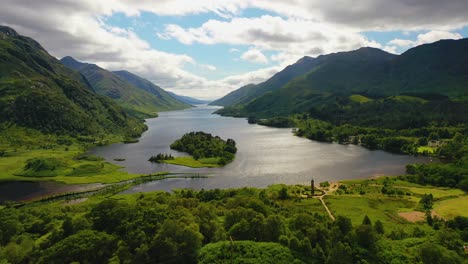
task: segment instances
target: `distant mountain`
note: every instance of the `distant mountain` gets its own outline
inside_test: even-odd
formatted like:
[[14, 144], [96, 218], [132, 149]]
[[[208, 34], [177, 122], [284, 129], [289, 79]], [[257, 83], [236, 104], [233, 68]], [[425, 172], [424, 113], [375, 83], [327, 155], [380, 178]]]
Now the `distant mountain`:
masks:
[[[124, 76], [142, 87], [137, 87], [119, 75], [104, 69], [94, 64], [80, 62], [69, 56], [61, 58], [61, 62], [66, 66], [83, 74], [90, 84], [98, 94], [104, 95], [113, 99], [126, 110], [126, 112], [134, 116], [144, 118], [154, 116], [157, 111], [177, 110], [189, 107], [189, 106], [170, 98], [164, 98], [163, 93], [155, 86], [151, 86], [148, 81], [130, 73], [124, 73], [120, 72], [120, 75]], [[156, 95], [151, 92], [157, 93]]]
[[226, 106], [238, 104], [244, 104], [257, 97], [268, 92], [274, 91], [280, 88], [291, 80], [306, 73], [312, 69], [316, 64], [315, 58], [308, 57], [306, 56], [297, 61], [295, 64], [287, 66], [286, 68], [276, 74], [265, 82], [256, 85], [252, 84], [247, 85], [242, 87], [237, 90], [232, 92], [224, 97], [213, 102], [209, 105], [215, 105]]
[[21, 126], [36, 129], [47, 133], [77, 135], [82, 134], [92, 134], [109, 133], [129, 135], [136, 135], [144, 129], [144, 124], [140, 120], [129, 118], [123, 110], [114, 102], [110, 99], [95, 93], [81, 74], [64, 66], [56, 59], [48, 54], [46, 50], [37, 42], [30, 38], [19, 35], [11, 28], [0, 25], [0, 122], [8, 122]]
[[178, 100], [187, 104], [193, 105], [206, 104], [210, 103], [212, 101], [208, 100], [204, 100], [193, 98], [192, 97], [179, 95], [168, 91], [169, 94], [174, 98]]
[[418, 96], [432, 94], [454, 98], [468, 95], [468, 39], [461, 40], [446, 40], [413, 48], [398, 56], [373, 48], [363, 48], [353, 51], [336, 53], [322, 56], [312, 59], [306, 74], [298, 76], [279, 88], [271, 89], [250, 100], [240, 100], [234, 104], [218, 112], [226, 115], [268, 117], [298, 113], [325, 106], [335, 101], [337, 97], [346, 98], [352, 95], [361, 95], [373, 98], [381, 98], [411, 93]]
[[258, 86], [254, 84], [249, 84], [231, 92], [223, 97], [212, 102], [208, 105], [224, 106], [228, 106], [233, 105], [239, 102], [240, 102], [250, 94], [252, 94], [254, 89]]
[[150, 81], [136, 75], [127, 71], [122, 70], [112, 72], [117, 75], [126, 81], [134, 86], [152, 94], [156, 96], [160, 100], [159, 105], [165, 109], [169, 110], [173, 110], [186, 108], [190, 107], [190, 104], [176, 98], [172, 97], [170, 92], [168, 92], [156, 85]]

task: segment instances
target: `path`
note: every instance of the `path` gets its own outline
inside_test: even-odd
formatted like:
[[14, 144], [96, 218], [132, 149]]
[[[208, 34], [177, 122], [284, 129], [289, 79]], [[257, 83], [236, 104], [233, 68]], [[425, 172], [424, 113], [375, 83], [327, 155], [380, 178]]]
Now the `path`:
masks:
[[[323, 191], [323, 195], [319, 196], [318, 198], [321, 202], [324, 207], [328, 213], [330, 217], [334, 222], [335, 220], [335, 218], [331, 212], [323, 199], [324, 196], [327, 195], [327, 191], [323, 190], [325, 189], [319, 189]], [[330, 186], [333, 186], [329, 188], [329, 192], [334, 192], [338, 187], [338, 183], [331, 183]]]

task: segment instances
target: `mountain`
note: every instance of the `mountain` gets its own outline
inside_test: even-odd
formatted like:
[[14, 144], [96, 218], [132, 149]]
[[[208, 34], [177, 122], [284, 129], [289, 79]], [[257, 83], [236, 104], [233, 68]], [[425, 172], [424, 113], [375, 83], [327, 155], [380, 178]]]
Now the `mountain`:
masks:
[[313, 68], [316, 64], [316, 59], [306, 56], [297, 61], [295, 64], [287, 66], [286, 68], [276, 74], [265, 82], [256, 85], [252, 84], [247, 85], [242, 87], [237, 90], [232, 92], [224, 97], [217, 100], [209, 104], [211, 105], [227, 106], [246, 103], [255, 98], [265, 93], [269, 92], [274, 91], [280, 88], [291, 80], [306, 73]]
[[[150, 82], [130, 73], [120, 73], [120, 75], [113, 73], [94, 64], [80, 62], [69, 56], [60, 59], [63, 65], [79, 72], [83, 75], [98, 94], [104, 95], [113, 99], [130, 114], [137, 117], [144, 118], [154, 116], [157, 111], [177, 110], [189, 107], [189, 106], [166, 97], [164, 99], [164, 94], [154, 86], [149, 85]], [[125, 76], [125, 77], [142, 87], [137, 87], [119, 75]]]
[[169, 94], [174, 98], [178, 100], [187, 104], [194, 105], [203, 104], [207, 104], [211, 102], [212, 101], [207, 100], [203, 100], [194, 98], [188, 96], [184, 96], [173, 93], [168, 91]]
[[165, 110], [173, 110], [187, 108], [192, 105], [173, 97], [170, 93], [164, 90], [150, 81], [136, 75], [127, 71], [122, 70], [120, 71], [114, 71], [113, 73], [134, 86], [143, 90], [150, 93], [158, 98], [160, 107]]
[[381, 99], [391, 96], [406, 95], [410, 94], [419, 98], [428, 96], [457, 98], [468, 95], [468, 39], [461, 40], [445, 40], [416, 47], [398, 56], [373, 48], [362, 48], [354, 51], [337, 53], [320, 56], [312, 60], [311, 67], [306, 73], [291, 80], [278, 89], [271, 90], [247, 101], [242, 100], [218, 112], [225, 115], [266, 117], [283, 116], [308, 111], [312, 108], [318, 109], [337, 102], [337, 97], [347, 101], [350, 96], [363, 96], [369, 98]]
[[249, 84], [231, 92], [223, 97], [212, 102], [208, 105], [224, 106], [228, 106], [233, 105], [241, 101], [250, 94], [254, 92], [251, 92], [258, 86], [254, 84]]
[[79, 73], [65, 67], [55, 58], [50, 55], [39, 43], [32, 39], [18, 34], [11, 28], [0, 25], [0, 122], [36, 129], [46, 133], [77, 135], [82, 134], [91, 134], [110, 133], [126, 135], [136, 135], [144, 129], [144, 124], [139, 120], [130, 117], [115, 103], [111, 100], [94, 92], [85, 78]]

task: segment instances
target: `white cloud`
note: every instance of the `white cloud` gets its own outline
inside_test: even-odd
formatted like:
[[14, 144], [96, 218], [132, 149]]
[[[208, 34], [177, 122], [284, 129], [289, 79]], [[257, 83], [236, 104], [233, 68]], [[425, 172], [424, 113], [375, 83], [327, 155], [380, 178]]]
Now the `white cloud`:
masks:
[[200, 64], [200, 68], [201, 67], [207, 70], [212, 71], [216, 71], [217, 69], [215, 66], [206, 64]]
[[[441, 38], [457, 38], [462, 37], [451, 31], [468, 24], [468, 0], [437, 1], [433, 0], [364, 0], [360, 1], [342, 0], [338, 3], [320, 0], [196, 0], [108, 0], [104, 1], [86, 0], [75, 1], [67, 0], [1, 0], [0, 23], [14, 27], [20, 33], [35, 38], [53, 55], [59, 57], [70, 55], [80, 60], [96, 63], [111, 70], [126, 69], [151, 80], [165, 88], [202, 98], [218, 97], [245, 84], [263, 81], [281, 68], [305, 55], [315, 56], [332, 52], [350, 50], [365, 46], [371, 46], [393, 51], [405, 44], [410, 46], [434, 41]], [[262, 54], [265, 61], [271, 60], [279, 65], [214, 81], [193, 74], [183, 69], [185, 64], [190, 64], [210, 70], [220, 70], [211, 65], [205, 65], [184, 54], [176, 54], [155, 49], [131, 30], [106, 25], [106, 17], [119, 12], [131, 17], [133, 27], [147, 26], [138, 22], [138, 17], [143, 11], [166, 16], [170, 15], [181, 16], [192, 14], [215, 13], [224, 19], [206, 21], [200, 27], [186, 28], [174, 24], [157, 30], [159, 38], [174, 39], [189, 45], [194, 43], [211, 44], [222, 43], [257, 48]], [[370, 30], [378, 31], [395, 30], [413, 31], [425, 30], [430, 32], [418, 36], [417, 40], [395, 40], [385, 46], [367, 39], [360, 33]], [[280, 15], [245, 18], [238, 17], [246, 8], [258, 8], [271, 11]], [[265, 58], [264, 51], [274, 51], [275, 55]], [[233, 48], [229, 52], [240, 52]]]
[[400, 39], [394, 39], [388, 42], [388, 45], [390, 45], [396, 48], [396, 47], [405, 48], [409, 48], [420, 45], [430, 43], [432, 43], [442, 39], [460, 39], [463, 37], [458, 33], [450, 32], [446, 31], [434, 30], [426, 33], [420, 34], [418, 35], [416, 40]]
[[[211, 19], [199, 27], [193, 28], [184, 28], [174, 24], [166, 25], [164, 32], [159, 33], [160, 37], [166, 39], [176, 39], [182, 43], [189, 45], [196, 43], [211, 45], [216, 44], [229, 44], [233, 45], [256, 46], [257, 50], [250, 50], [242, 55], [242, 59], [252, 61], [258, 63], [265, 63], [269, 60], [262, 54], [258, 54], [258, 50], [273, 51], [277, 51], [282, 53], [281, 58], [288, 58], [289, 63], [295, 61], [299, 58], [306, 55], [312, 56], [339, 51], [351, 50], [364, 46], [381, 47], [379, 43], [368, 40], [366, 37], [350, 28], [342, 27], [335, 27], [330, 24], [299, 18], [284, 18], [276, 16], [264, 15], [264, 16], [252, 18], [235, 18], [225, 21]], [[280, 61], [280, 56], [273, 58], [273, 61]]]
[[250, 49], [241, 55], [241, 59], [250, 62], [260, 64], [266, 64], [268, 63], [268, 59], [266, 57], [259, 49], [252, 48]]
[[239, 52], [239, 49], [233, 48], [232, 47], [229, 51], [229, 53], [235, 53]]
[[463, 37], [458, 33], [456, 33], [444, 31], [433, 30], [433, 31], [418, 35], [418, 44], [432, 43], [433, 42], [443, 39], [460, 39]]
[[466, 13], [468, 9], [468, 0], [450, 0], [446, 1], [434, 0], [362, 0], [358, 2], [354, 0], [326, 1], [320, 0], [222, 0], [217, 1], [209, 0], [158, 0], [154, 1], [142, 0], [109, 0], [105, 1], [83, 0], [73, 5], [85, 4], [101, 14], [109, 14], [113, 12], [123, 12], [129, 15], [137, 15], [144, 11], [162, 15], [175, 15], [180, 16], [192, 14], [215, 13], [224, 18], [229, 18], [237, 15], [247, 8], [257, 8], [274, 12], [285, 16], [322, 21], [341, 26], [351, 26], [359, 30], [421, 30], [428, 29], [451, 30], [468, 24]]
[[390, 53], [395, 54], [399, 53], [397, 51], [398, 48], [395, 46], [390, 45], [388, 46], [383, 47], [383, 50]]
[[413, 46], [415, 42], [411, 40], [403, 39], [394, 39], [390, 41], [389, 40], [388, 44], [400, 47], [406, 47]]

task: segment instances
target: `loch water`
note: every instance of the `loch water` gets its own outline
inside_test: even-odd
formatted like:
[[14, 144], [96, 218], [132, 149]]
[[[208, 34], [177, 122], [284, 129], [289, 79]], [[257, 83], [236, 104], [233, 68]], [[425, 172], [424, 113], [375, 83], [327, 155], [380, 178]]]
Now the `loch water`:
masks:
[[[243, 118], [224, 117], [212, 113], [219, 107], [203, 105], [180, 111], [161, 112], [158, 118], [148, 119], [146, 123], [149, 129], [143, 134], [138, 143], [126, 144], [122, 143], [99, 147], [90, 150], [88, 154], [101, 156], [110, 162], [123, 166], [123, 170], [133, 173], [142, 173], [146, 174], [163, 171], [178, 173], [197, 173], [210, 176], [209, 178], [195, 179], [170, 179], [145, 183], [134, 187], [125, 192], [128, 193], [185, 188], [201, 189], [251, 187], [264, 187], [274, 184], [308, 184], [313, 177], [316, 182], [368, 178], [384, 175], [398, 175], [404, 173], [406, 163], [429, 162], [429, 158], [394, 154], [378, 150], [372, 151], [360, 146], [318, 142], [294, 136], [291, 128], [274, 128], [250, 124]], [[149, 157], [162, 153], [169, 153], [175, 156], [187, 155], [170, 149], [170, 144], [184, 134], [192, 131], [202, 131], [217, 135], [224, 139], [231, 138], [236, 141], [238, 150], [235, 160], [223, 168], [201, 168], [197, 169], [174, 165], [153, 163], [148, 161]], [[113, 159], [126, 159], [119, 163]]]

